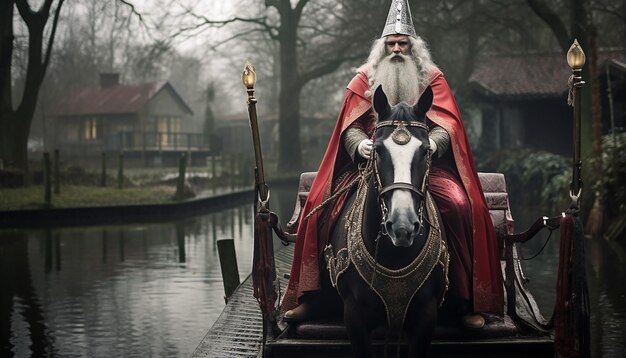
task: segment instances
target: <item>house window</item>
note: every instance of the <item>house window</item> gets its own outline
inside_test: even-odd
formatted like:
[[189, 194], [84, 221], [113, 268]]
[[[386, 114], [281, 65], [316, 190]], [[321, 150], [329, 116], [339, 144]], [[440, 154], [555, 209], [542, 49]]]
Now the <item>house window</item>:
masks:
[[98, 122], [96, 118], [90, 118], [84, 121], [84, 133], [83, 138], [86, 140], [95, 140], [100, 138], [100, 134], [98, 130]]
[[169, 144], [168, 141], [168, 135], [169, 131], [168, 124], [168, 118], [166, 117], [162, 117], [158, 119], [158, 131], [160, 138], [160, 142], [161, 146], [166, 146]]
[[175, 146], [180, 145], [180, 139], [176, 137], [180, 130], [181, 125], [180, 122], [180, 118], [176, 117], [168, 117], [165, 116], [161, 117], [157, 117], [155, 123], [156, 121], [158, 143], [162, 146]]

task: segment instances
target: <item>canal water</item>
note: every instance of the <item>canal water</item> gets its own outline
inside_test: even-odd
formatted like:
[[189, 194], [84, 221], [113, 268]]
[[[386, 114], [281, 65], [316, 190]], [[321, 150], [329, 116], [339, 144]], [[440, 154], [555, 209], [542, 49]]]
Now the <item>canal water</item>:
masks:
[[[37, 230], [0, 230], [0, 357], [50, 356], [77, 357], [149, 356], [162, 357], [189, 357], [224, 307], [223, 289], [216, 242], [221, 239], [234, 239], [241, 280], [251, 271], [252, 249], [252, 205], [245, 205], [176, 222], [96, 227], [60, 228]], [[591, 295], [593, 357], [625, 357], [624, 333], [626, 329], [626, 252], [624, 246], [614, 242], [589, 241], [587, 247], [589, 287]], [[524, 262], [532, 290], [544, 312], [549, 318], [555, 295], [554, 291], [558, 261], [558, 233], [554, 233], [543, 252], [536, 259]], [[284, 222], [288, 220], [293, 207], [296, 185], [273, 190], [271, 198], [272, 208]], [[541, 247], [547, 235], [525, 247], [526, 256], [530, 257]]]

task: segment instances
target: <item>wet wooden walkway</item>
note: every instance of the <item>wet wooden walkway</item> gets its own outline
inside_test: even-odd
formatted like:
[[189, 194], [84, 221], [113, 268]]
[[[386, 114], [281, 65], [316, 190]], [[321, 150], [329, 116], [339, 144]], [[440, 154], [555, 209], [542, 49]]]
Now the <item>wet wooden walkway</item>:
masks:
[[[232, 295], [230, 300], [214, 324], [210, 329], [191, 356], [192, 357], [257, 357], [261, 350], [262, 326], [262, 318], [258, 304], [253, 295], [252, 277], [248, 276]], [[286, 247], [277, 244], [275, 257], [278, 276], [282, 293], [287, 284], [284, 274], [289, 273], [292, 261], [294, 244]]]

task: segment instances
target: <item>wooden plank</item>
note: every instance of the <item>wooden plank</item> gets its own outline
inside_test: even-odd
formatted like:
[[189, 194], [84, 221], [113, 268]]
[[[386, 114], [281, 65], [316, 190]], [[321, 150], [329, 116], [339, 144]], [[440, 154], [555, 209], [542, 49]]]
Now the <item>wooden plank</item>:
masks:
[[[261, 347], [262, 325], [262, 320], [258, 304], [253, 296], [252, 280], [249, 275], [244, 282], [235, 290], [224, 310], [193, 353], [190, 357], [256, 357]], [[249, 307], [257, 307], [251, 311]]]
[[217, 241], [218, 252], [222, 275], [222, 279], [224, 286], [226, 303], [229, 300], [233, 293], [240, 284], [240, 280], [237, 261], [233, 239], [223, 239]]

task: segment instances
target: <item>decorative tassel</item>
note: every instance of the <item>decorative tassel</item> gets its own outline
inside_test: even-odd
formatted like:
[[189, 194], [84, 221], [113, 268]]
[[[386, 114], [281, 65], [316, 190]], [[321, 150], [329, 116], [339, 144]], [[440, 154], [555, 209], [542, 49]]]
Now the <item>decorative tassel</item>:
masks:
[[575, 212], [571, 211], [561, 217], [561, 239], [557, 285], [557, 295], [554, 315], [555, 337], [555, 350], [559, 357], [590, 357], [590, 326], [589, 319], [590, 315], [589, 298], [586, 276], [584, 241], [583, 227]]
[[252, 273], [254, 292], [254, 296], [259, 303], [264, 318], [268, 318], [273, 315], [277, 296], [277, 290], [272, 279], [274, 266], [273, 257], [269, 243], [273, 240], [269, 213], [258, 212], [255, 217], [254, 222], [255, 229], [254, 232], [254, 265]]

